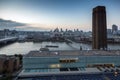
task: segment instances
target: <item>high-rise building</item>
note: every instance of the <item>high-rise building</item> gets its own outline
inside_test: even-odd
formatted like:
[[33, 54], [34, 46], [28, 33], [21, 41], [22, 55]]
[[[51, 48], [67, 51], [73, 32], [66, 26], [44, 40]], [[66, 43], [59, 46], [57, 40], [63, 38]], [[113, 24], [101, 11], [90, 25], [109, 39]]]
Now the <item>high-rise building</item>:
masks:
[[114, 24], [112, 26], [112, 32], [114, 32], [118, 31], [118, 26]]
[[92, 20], [92, 35], [93, 39], [92, 48], [95, 49], [103, 49], [103, 50], [107, 49], [107, 33], [106, 18], [106, 11], [105, 6], [98, 6], [94, 8], [93, 7]]

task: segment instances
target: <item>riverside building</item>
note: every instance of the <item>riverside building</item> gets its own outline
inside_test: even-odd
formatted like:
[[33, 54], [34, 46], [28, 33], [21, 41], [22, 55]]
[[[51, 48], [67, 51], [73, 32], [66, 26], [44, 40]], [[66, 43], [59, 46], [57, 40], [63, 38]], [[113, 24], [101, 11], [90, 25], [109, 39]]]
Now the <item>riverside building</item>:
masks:
[[93, 49], [99, 49], [106, 50], [107, 48], [107, 29], [106, 14], [106, 10], [105, 6], [98, 6], [94, 8], [93, 7], [92, 20], [92, 35], [93, 39], [92, 46]]
[[[84, 80], [88, 79], [93, 80], [106, 80], [103, 78], [109, 78], [111, 79], [109, 80], [114, 80], [109, 77], [112, 75], [114, 75], [114, 71], [115, 72], [119, 73], [120, 67], [119, 69], [120, 63], [120, 51], [114, 51], [92, 50], [86, 50], [84, 51], [42, 51], [44, 52], [38, 51], [31, 51], [23, 57], [23, 68], [22, 72], [18, 75], [18, 80], [77, 80], [81, 79]], [[120, 75], [119, 75], [116, 77], [120, 79]], [[113, 78], [117, 78], [114, 76], [113, 76]], [[105, 76], [102, 76], [103, 75]]]

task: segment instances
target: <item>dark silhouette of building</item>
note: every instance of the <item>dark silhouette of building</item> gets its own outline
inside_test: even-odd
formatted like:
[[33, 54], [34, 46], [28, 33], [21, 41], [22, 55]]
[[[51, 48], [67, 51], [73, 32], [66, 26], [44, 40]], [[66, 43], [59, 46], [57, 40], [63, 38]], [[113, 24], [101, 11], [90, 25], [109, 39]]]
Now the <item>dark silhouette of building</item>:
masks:
[[118, 26], [114, 24], [112, 26], [112, 33], [118, 31]]
[[92, 35], [93, 39], [92, 46], [93, 49], [100, 49], [104, 50], [107, 49], [107, 33], [106, 18], [106, 11], [105, 6], [98, 6], [94, 8], [93, 7], [92, 20]]

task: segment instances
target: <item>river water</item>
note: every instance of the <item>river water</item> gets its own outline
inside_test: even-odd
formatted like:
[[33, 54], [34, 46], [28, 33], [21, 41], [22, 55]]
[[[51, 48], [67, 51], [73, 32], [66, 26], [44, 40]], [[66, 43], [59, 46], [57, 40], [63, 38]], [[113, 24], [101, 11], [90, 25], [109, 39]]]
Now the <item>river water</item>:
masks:
[[[69, 43], [69, 44], [62, 42], [63, 43], [56, 42], [52, 43], [54, 42], [43, 42], [39, 43], [27, 42], [22, 43], [16, 42], [11, 44], [10, 44], [6, 46], [0, 48], [0, 54], [14, 55], [15, 54], [25, 54], [32, 50], [39, 50], [42, 46], [42, 48], [46, 46], [47, 45], [51, 45], [60, 46], [57, 48], [48, 48], [51, 50], [79, 50], [80, 48], [81, 45], [82, 47], [82, 49], [85, 50], [91, 50], [92, 45], [91, 44], [77, 43], [71, 43], [73, 44]], [[110, 44], [109, 43], [108, 48], [115, 50], [120, 49], [120, 44]]]

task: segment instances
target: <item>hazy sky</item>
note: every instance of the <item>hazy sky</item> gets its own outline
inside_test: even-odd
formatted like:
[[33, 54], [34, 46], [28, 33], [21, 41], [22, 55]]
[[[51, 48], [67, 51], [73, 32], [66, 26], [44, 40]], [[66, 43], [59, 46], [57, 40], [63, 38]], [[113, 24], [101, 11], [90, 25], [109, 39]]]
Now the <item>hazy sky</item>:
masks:
[[67, 29], [65, 28], [72, 29], [77, 28], [83, 30], [91, 30], [92, 26], [92, 9], [97, 6], [99, 5], [106, 6], [107, 14], [107, 24], [108, 28], [111, 28], [112, 24], [116, 24], [116, 25], [120, 26], [120, 0], [0, 0], [0, 18], [7, 19], [7, 20], [11, 20], [24, 23], [29, 23], [28, 27], [29, 26], [40, 28], [42, 28], [41, 27], [45, 29], [53, 29], [57, 27]]

